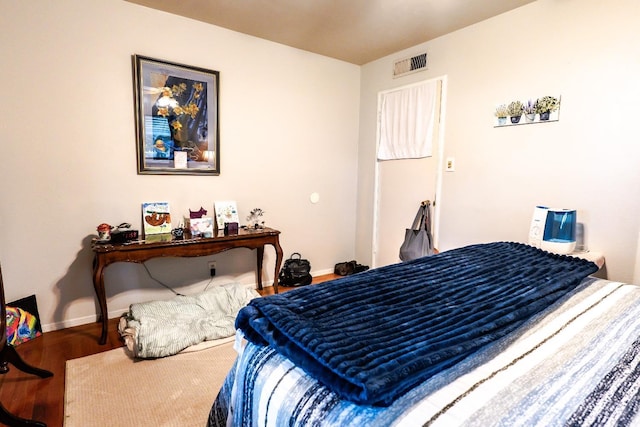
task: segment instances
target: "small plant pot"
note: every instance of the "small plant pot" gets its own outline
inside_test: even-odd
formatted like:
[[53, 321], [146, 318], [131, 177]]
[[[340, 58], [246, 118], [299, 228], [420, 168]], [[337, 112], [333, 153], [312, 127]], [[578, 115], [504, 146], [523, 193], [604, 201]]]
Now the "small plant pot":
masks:
[[526, 121], [529, 122], [533, 122], [535, 119], [535, 113], [531, 113], [529, 114], [525, 114]]
[[540, 120], [543, 121], [549, 120], [550, 114], [550, 112], [546, 111], [548, 112], [544, 112], [540, 113]]
[[499, 117], [498, 120], [498, 125], [505, 125], [507, 121], [507, 118], [505, 117]]
[[519, 123], [520, 119], [521, 119], [521, 115], [517, 116], [512, 116], [511, 115], [510, 120], [512, 124], [516, 124]]

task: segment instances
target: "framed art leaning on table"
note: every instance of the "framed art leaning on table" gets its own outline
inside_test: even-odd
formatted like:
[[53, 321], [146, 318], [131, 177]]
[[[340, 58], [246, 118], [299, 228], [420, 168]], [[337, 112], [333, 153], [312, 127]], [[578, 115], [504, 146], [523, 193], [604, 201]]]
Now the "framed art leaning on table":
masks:
[[198, 175], [202, 174], [219, 175], [220, 170], [219, 117], [219, 72], [150, 58], [138, 55], [133, 55], [135, 117], [137, 142], [138, 174], [181, 174]]

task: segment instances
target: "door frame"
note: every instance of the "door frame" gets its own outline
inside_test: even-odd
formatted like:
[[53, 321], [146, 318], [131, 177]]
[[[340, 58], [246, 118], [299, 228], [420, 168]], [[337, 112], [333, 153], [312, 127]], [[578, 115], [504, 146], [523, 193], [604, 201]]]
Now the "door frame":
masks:
[[373, 268], [379, 267], [377, 258], [378, 250], [378, 233], [380, 209], [380, 163], [377, 158], [377, 154], [379, 147], [380, 133], [381, 101], [384, 94], [434, 81], [439, 81], [441, 85], [440, 95], [439, 118], [438, 122], [434, 124], [438, 127], [438, 136], [437, 138], [438, 150], [436, 162], [436, 187], [435, 198], [432, 202], [433, 222], [432, 233], [433, 235], [434, 247], [438, 248], [440, 221], [440, 202], [442, 199], [442, 183], [444, 167], [445, 125], [447, 90], [447, 74], [433, 78], [378, 92], [377, 101], [376, 143], [374, 173], [374, 209], [373, 216], [372, 249], [371, 259]]

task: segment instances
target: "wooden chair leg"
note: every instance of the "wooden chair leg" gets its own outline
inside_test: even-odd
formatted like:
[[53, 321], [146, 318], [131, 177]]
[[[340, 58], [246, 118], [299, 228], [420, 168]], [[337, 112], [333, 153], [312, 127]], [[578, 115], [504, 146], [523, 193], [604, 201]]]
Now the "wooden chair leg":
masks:
[[15, 348], [5, 343], [4, 347], [0, 351], [0, 373], [6, 373], [9, 369], [7, 364], [10, 363], [23, 372], [35, 375], [44, 378], [53, 376], [53, 373], [49, 371], [37, 368], [28, 364], [20, 357]]
[[23, 418], [18, 417], [12, 414], [0, 403], [0, 423], [4, 424], [11, 427], [47, 427], [46, 424], [35, 420], [31, 420]]
[[[8, 364], [10, 363], [23, 372], [45, 378], [53, 376], [52, 372], [34, 367], [25, 362], [19, 355], [16, 350], [5, 342], [4, 346], [0, 351], [0, 375], [8, 372], [9, 368]], [[38, 421], [19, 417], [12, 414], [0, 403], [0, 423], [4, 424], [11, 427], [46, 427], [46, 424]]]
[[[31, 366], [24, 361], [13, 347], [8, 345], [6, 333], [6, 312], [4, 288], [1, 268], [0, 270], [0, 375], [8, 372], [9, 368], [8, 363], [12, 364], [21, 371], [44, 378], [54, 376], [51, 372]], [[21, 418], [12, 414], [0, 403], [0, 422], [11, 427], [27, 427], [31, 426], [40, 427], [46, 427], [46, 424], [38, 421]]]

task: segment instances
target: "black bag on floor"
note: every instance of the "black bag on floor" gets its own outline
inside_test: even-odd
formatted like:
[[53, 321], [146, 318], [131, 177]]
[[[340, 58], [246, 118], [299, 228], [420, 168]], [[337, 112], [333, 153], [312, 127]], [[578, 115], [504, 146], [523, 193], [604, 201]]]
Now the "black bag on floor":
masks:
[[351, 260], [353, 261], [337, 263], [334, 268], [334, 274], [342, 276], [352, 275], [353, 274], [368, 270], [370, 267], [364, 265], [358, 264], [355, 260]]
[[300, 286], [309, 285], [312, 281], [312, 277], [310, 274], [311, 266], [309, 261], [302, 258], [300, 253], [293, 253], [289, 259], [285, 260], [283, 267], [282, 267], [278, 277], [278, 284], [281, 286]]

